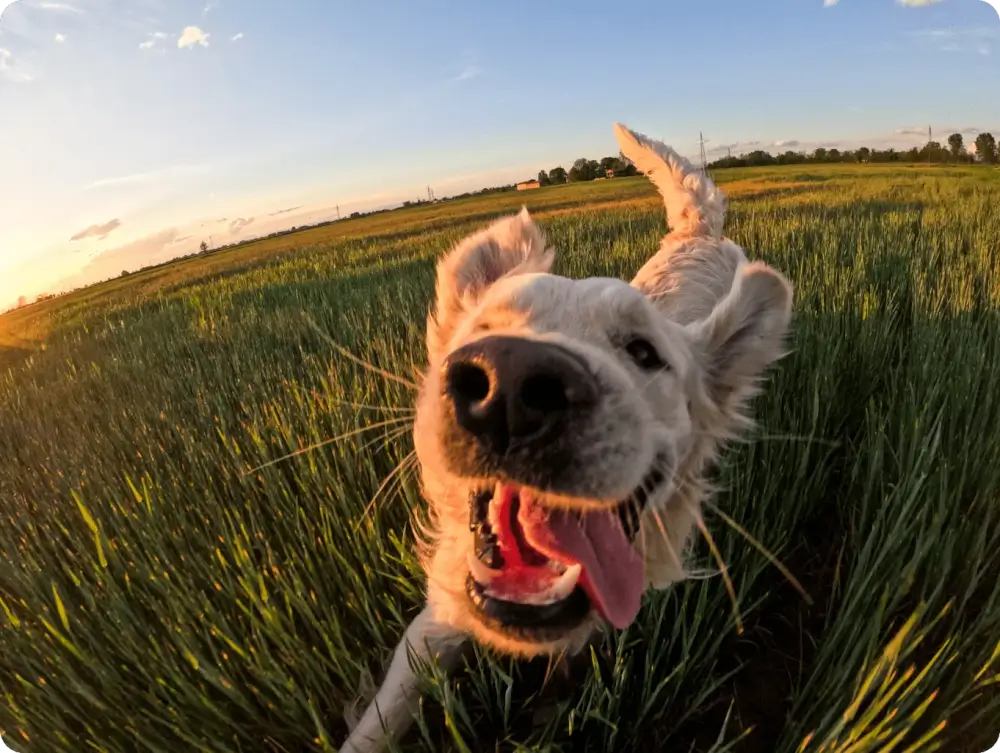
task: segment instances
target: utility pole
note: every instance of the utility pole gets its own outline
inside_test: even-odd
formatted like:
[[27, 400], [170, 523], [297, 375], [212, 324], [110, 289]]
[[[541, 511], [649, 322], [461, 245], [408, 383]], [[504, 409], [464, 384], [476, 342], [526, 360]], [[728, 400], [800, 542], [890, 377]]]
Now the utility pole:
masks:
[[336, 205], [337, 220], [340, 220], [341, 218], [340, 212], [339, 205]]
[[928, 164], [931, 164], [932, 157], [930, 145], [933, 140], [932, 133], [932, 128], [929, 124], [928, 129]]
[[705, 147], [705, 140], [702, 132], [699, 132], [700, 155], [701, 163], [701, 168], [704, 175], [707, 171], [707, 161]]

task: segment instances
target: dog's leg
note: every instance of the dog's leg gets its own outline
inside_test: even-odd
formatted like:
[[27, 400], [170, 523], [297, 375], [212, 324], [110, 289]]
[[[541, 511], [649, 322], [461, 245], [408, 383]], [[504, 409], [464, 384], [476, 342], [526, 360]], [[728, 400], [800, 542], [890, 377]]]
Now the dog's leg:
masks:
[[377, 753], [385, 749], [389, 739], [398, 739], [406, 732], [413, 720], [419, 700], [416, 672], [409, 662], [408, 647], [412, 649], [415, 658], [425, 661], [435, 660], [443, 670], [451, 671], [460, 658], [466, 636], [452, 628], [434, 621], [428, 606], [409, 625], [397, 647], [385, 678], [373, 701], [340, 750], [344, 753]]

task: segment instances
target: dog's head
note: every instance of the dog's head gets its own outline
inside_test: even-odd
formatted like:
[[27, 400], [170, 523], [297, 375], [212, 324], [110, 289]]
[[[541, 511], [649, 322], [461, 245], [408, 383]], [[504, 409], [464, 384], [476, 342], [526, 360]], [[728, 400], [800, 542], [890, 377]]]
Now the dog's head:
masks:
[[762, 263], [739, 265], [730, 289], [705, 319], [683, 326], [670, 319], [638, 288], [617, 279], [572, 279], [550, 274], [553, 256], [526, 210], [466, 239], [438, 263], [436, 308], [427, 325], [429, 367], [418, 398], [414, 440], [433, 520], [426, 560], [429, 600], [437, 618], [474, 634], [480, 641], [522, 656], [578, 648], [601, 625], [624, 627], [634, 620], [647, 585], [663, 586], [684, 576], [679, 555], [696, 520], [699, 495], [691, 490], [718, 443], [741, 420], [740, 409], [769, 363], [779, 357], [789, 318], [791, 290], [784, 278]]

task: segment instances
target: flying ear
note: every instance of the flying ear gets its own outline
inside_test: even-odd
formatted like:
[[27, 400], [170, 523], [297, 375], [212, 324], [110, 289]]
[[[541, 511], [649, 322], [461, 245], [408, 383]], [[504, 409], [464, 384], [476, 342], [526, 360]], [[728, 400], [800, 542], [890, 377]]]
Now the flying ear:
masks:
[[432, 358], [446, 346], [460, 317], [471, 308], [488, 288], [502, 277], [526, 273], [549, 272], [554, 260], [554, 252], [546, 247], [545, 239], [524, 207], [520, 213], [497, 221], [485, 229], [466, 238], [440, 260], [437, 266], [436, 299], [435, 311], [428, 321], [428, 348]]
[[790, 325], [793, 290], [789, 282], [779, 273], [764, 263], [756, 262], [742, 265], [736, 272], [731, 289], [706, 319], [690, 326], [696, 341], [700, 343], [705, 371], [705, 386], [710, 400], [729, 422], [740, 421], [741, 412], [747, 400], [758, 392], [759, 384], [767, 367], [785, 355], [784, 341]]

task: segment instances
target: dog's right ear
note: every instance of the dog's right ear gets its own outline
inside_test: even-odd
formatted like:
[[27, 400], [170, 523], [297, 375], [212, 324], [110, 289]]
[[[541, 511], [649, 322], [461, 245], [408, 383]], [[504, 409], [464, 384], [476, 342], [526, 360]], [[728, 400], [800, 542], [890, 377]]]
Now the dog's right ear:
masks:
[[548, 272], [554, 260], [554, 252], [546, 247], [545, 239], [525, 208], [518, 214], [497, 221], [485, 229], [466, 238], [440, 260], [437, 266], [436, 301], [434, 313], [428, 319], [427, 342], [430, 357], [433, 362], [437, 355], [442, 355], [458, 323], [464, 314], [474, 307], [484, 292], [499, 279], [516, 274]]

